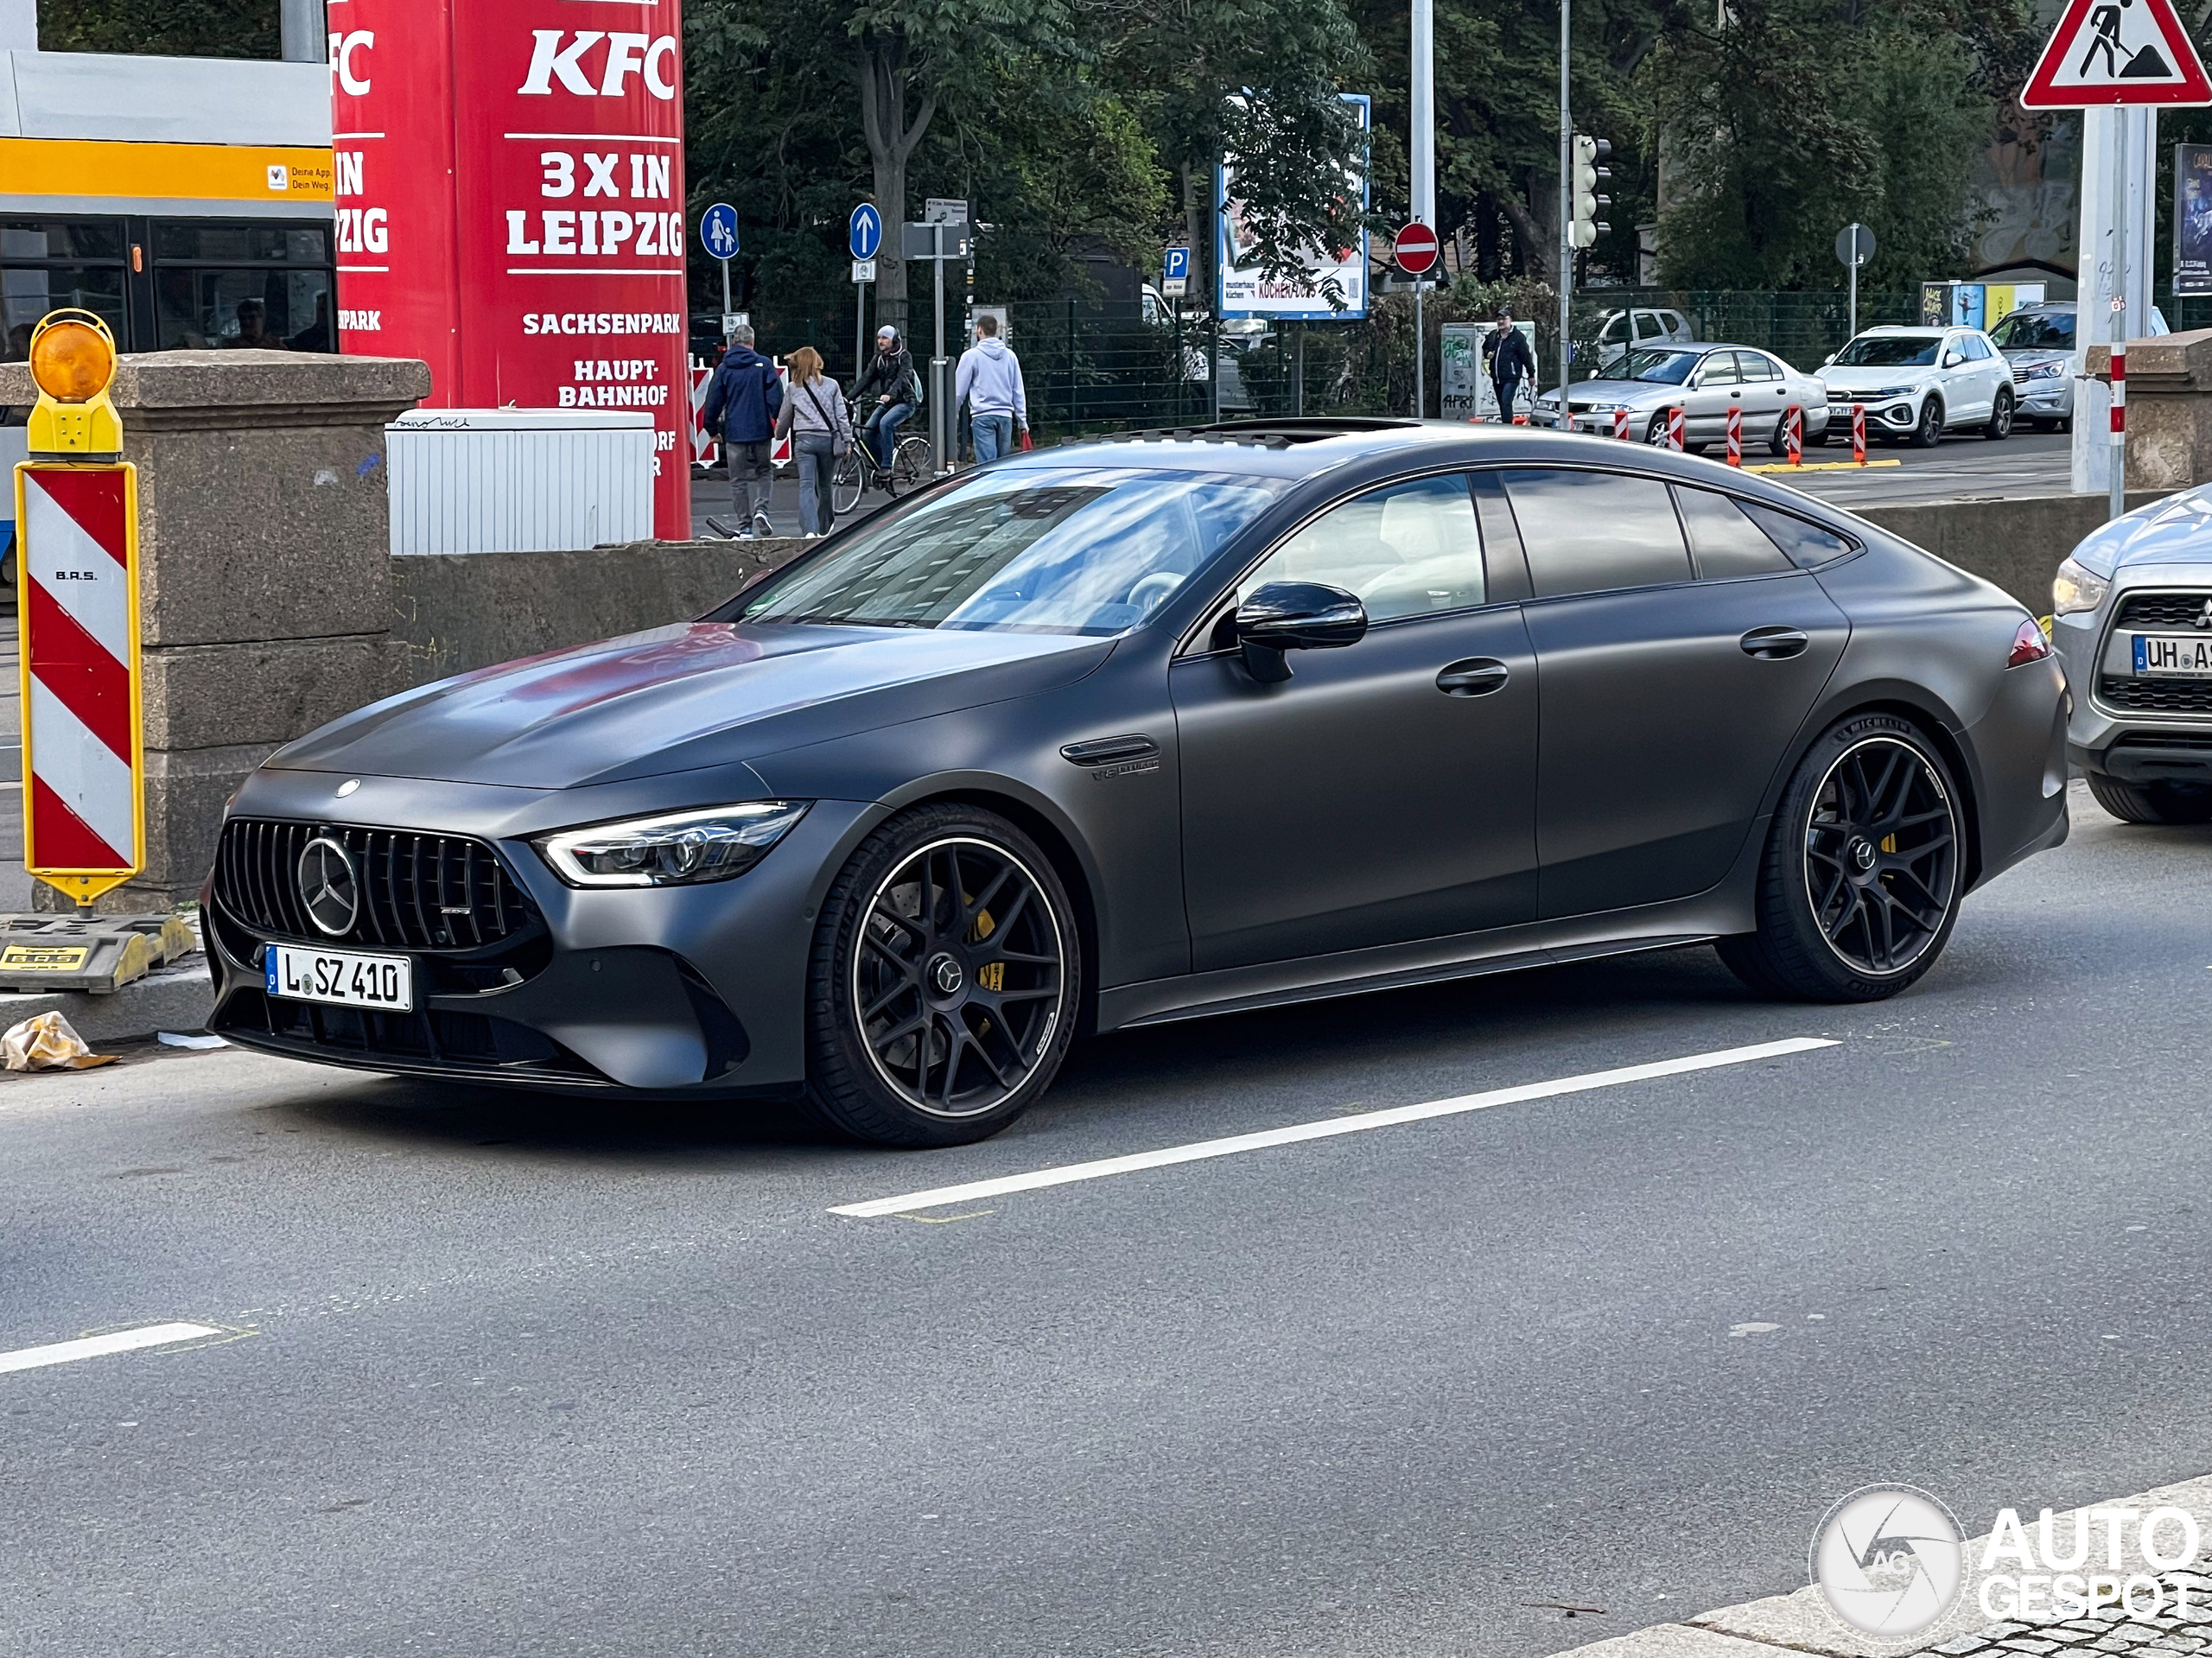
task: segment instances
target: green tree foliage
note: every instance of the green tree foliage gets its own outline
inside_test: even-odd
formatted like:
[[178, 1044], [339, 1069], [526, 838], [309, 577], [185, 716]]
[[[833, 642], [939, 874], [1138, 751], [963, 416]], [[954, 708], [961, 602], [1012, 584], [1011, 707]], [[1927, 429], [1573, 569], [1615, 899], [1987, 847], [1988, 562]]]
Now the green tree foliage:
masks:
[[275, 58], [279, 52], [279, 7], [276, 0], [38, 0], [41, 45], [47, 50], [217, 57]]
[[1964, 271], [1978, 221], [1972, 194], [1973, 169], [2040, 42], [2022, 0], [1969, 0], [1955, 7], [1904, 0], [1730, 0], [1718, 20], [1704, 16], [1667, 35], [1646, 67], [1645, 80], [1665, 144], [1668, 198], [1662, 214], [1662, 280], [1681, 288], [1786, 288], [1834, 286], [1834, 237], [1854, 219], [1875, 230], [1878, 253], [1860, 280], [1872, 287], [1909, 286], [1929, 274]]

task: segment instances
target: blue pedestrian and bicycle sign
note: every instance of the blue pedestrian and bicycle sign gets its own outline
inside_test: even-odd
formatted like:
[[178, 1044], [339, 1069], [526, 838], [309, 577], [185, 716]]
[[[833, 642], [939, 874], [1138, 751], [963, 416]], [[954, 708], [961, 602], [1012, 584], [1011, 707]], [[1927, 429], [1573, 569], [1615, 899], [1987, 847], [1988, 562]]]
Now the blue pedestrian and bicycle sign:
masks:
[[709, 208], [700, 220], [699, 230], [702, 245], [709, 256], [719, 260], [728, 260], [738, 254], [740, 244], [737, 212], [728, 203], [717, 203]]
[[853, 209], [849, 226], [849, 242], [851, 257], [856, 260], [869, 260], [875, 257], [881, 244], [883, 231], [881, 217], [877, 208], [870, 204], [863, 203]]

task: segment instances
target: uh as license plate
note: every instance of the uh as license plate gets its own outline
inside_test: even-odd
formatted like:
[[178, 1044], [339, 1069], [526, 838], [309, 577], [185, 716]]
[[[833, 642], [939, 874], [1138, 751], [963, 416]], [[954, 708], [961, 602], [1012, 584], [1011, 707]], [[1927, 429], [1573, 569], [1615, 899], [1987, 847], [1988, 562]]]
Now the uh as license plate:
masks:
[[411, 961], [408, 958], [317, 950], [271, 943], [265, 951], [266, 990], [270, 996], [385, 1011], [410, 1012], [414, 1010]]
[[2189, 634], [2135, 634], [2133, 638], [2133, 665], [2135, 675], [2141, 677], [2212, 677], [2212, 632]]

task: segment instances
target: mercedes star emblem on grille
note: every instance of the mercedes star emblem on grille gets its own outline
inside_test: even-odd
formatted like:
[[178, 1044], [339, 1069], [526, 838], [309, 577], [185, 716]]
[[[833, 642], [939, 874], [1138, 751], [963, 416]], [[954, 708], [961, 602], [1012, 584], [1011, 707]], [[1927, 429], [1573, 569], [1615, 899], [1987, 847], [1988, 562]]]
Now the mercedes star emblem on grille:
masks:
[[319, 931], [337, 937], [349, 932], [357, 918], [359, 899], [358, 876], [352, 858], [341, 843], [327, 836], [316, 836], [302, 849], [297, 865], [298, 887], [309, 919]]

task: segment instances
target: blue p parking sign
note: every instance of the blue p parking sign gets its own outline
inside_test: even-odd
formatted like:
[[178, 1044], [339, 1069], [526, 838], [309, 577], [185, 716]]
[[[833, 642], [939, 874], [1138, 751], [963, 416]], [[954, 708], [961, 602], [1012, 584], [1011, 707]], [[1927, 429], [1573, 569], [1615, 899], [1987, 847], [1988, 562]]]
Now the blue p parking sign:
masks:
[[734, 207], [726, 203], [717, 203], [709, 208], [700, 220], [699, 229], [702, 245], [709, 256], [719, 260], [728, 260], [738, 253], [740, 245], [737, 213]]
[[1163, 276], [1168, 280], [1186, 279], [1189, 274], [1190, 249], [1186, 246], [1177, 245], [1166, 248], [1163, 264]]

